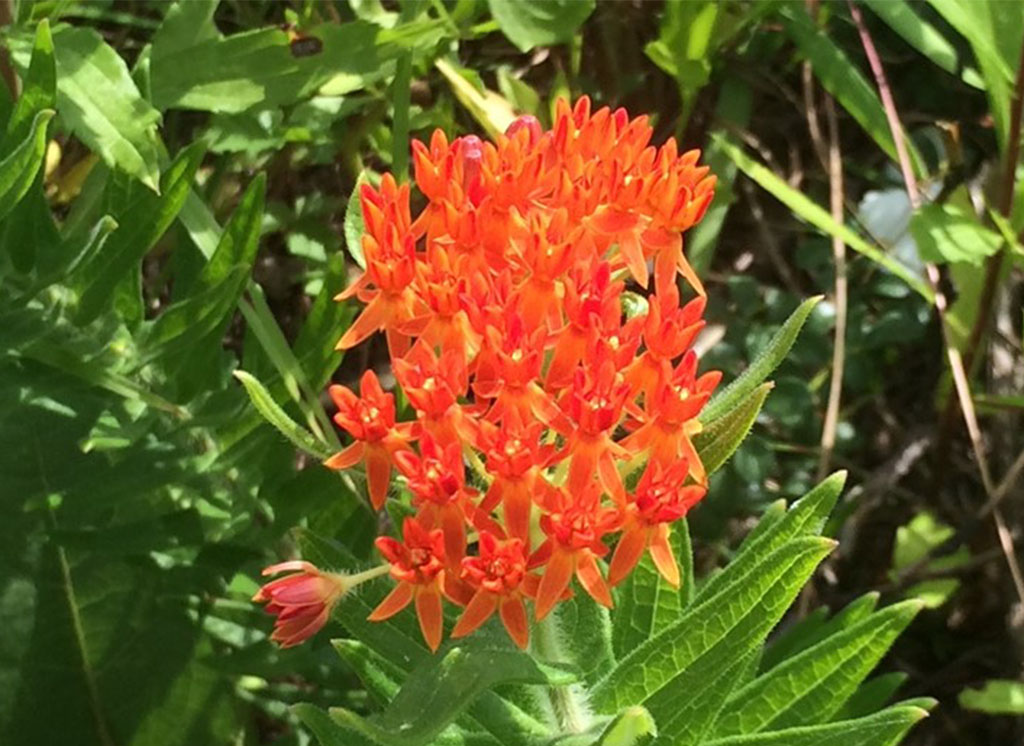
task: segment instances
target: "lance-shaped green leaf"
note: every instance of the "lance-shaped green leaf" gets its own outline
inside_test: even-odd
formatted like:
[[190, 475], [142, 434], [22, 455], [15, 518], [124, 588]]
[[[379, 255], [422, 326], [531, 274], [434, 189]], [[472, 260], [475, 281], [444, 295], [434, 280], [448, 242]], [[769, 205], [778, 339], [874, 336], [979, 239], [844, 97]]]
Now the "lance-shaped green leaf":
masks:
[[150, 188], [156, 191], [159, 179], [159, 147], [155, 129], [160, 114], [142, 97], [121, 57], [102, 38], [95, 30], [81, 27], [62, 27], [54, 36], [57, 71], [58, 107], [62, 119], [78, 137], [112, 167], [119, 168], [137, 178]]
[[146, 359], [151, 359], [171, 353], [175, 353], [218, 330], [228, 319], [236, 305], [248, 278], [258, 249], [263, 212], [265, 189], [265, 176], [261, 173], [248, 187], [222, 234], [216, 250], [203, 268], [188, 295], [170, 306], [157, 318], [145, 337]]
[[789, 352], [808, 317], [823, 296], [815, 296], [804, 301], [794, 311], [765, 347], [761, 350], [745, 371], [711, 399], [700, 415], [700, 419], [706, 429], [715, 427], [716, 421], [741, 405], [746, 398], [765, 382], [767, 378], [781, 363]]
[[802, 498], [780, 519], [774, 519], [769, 528], [745, 542], [726, 570], [710, 578], [699, 589], [696, 601], [702, 602], [720, 593], [729, 586], [739, 587], [746, 575], [753, 572], [763, 556], [778, 549], [796, 537], [818, 534], [845, 484], [846, 472], [840, 471], [827, 478]]
[[891, 672], [874, 677], [862, 684], [843, 706], [833, 719], [838, 720], [852, 719], [867, 716], [879, 711], [889, 702], [908, 677], [904, 672]]
[[747, 395], [733, 408], [710, 423], [694, 440], [695, 447], [708, 474], [713, 473], [729, 459], [749, 433], [774, 383], [766, 382]]
[[280, 407], [267, 390], [255, 377], [242, 370], [236, 370], [233, 375], [242, 383], [253, 404], [263, 417], [297, 447], [320, 460], [326, 459], [331, 455], [331, 451], [307, 430], [299, 425]]
[[184, 203], [203, 154], [202, 144], [197, 143], [183, 150], [166, 171], [161, 181], [160, 195], [145, 191], [138, 193], [134, 201], [116, 215], [120, 227], [102, 244], [102, 251], [94, 252], [84, 259], [70, 282], [79, 292], [79, 303], [75, 319], [76, 323], [83, 325], [95, 319], [112, 300], [114, 288], [131, 271], [137, 271], [139, 262], [169, 227]]
[[[663, 735], [674, 735], [678, 729], [668, 729], [667, 724], [680, 725], [678, 714], [686, 708], [678, 699], [678, 691], [692, 691], [705, 686], [712, 672], [730, 668], [733, 662], [746, 656], [755, 645], [759, 644], [782, 615], [792, 599], [820, 561], [834, 547], [834, 542], [816, 537], [802, 537], [785, 542], [781, 547], [758, 551], [748, 572], [733, 572], [731, 566], [722, 576], [735, 583], [723, 583], [721, 593], [690, 609], [676, 623], [631, 652], [592, 690], [592, 701], [598, 711], [611, 713], [633, 704], [645, 704], [655, 718]], [[723, 703], [730, 692], [723, 691]], [[703, 680], [693, 678], [699, 673]]]
[[44, 110], [35, 115], [28, 135], [0, 164], [0, 219], [7, 216], [24, 196], [34, 181], [42, 163], [46, 147], [46, 135], [47, 125], [54, 115], [53, 110]]
[[[906, 703], [867, 717], [820, 725], [789, 728], [783, 730], [767, 732], [749, 736], [735, 736], [708, 741], [705, 746], [892, 746], [899, 743], [905, 733], [915, 724], [928, 715], [927, 710], [915, 704]], [[919, 704], [931, 704], [931, 702], [923, 702]]]
[[719, 737], [748, 734], [827, 722], [854, 692], [921, 608], [921, 602], [913, 600], [888, 607], [829, 637], [799, 654], [788, 659], [735, 693], [715, 727], [714, 734]]
[[337, 721], [386, 746], [419, 746], [429, 743], [460, 715], [480, 693], [496, 685], [506, 683], [564, 686], [575, 681], [577, 677], [562, 668], [538, 662], [524, 652], [507, 647], [493, 647], [487, 642], [471, 639], [428, 660], [411, 674], [396, 697], [382, 714], [366, 718], [344, 708], [332, 708], [330, 714]]
[[681, 565], [682, 586], [675, 589], [660, 575], [649, 555], [645, 555], [618, 589], [616, 593], [616, 604], [612, 611], [612, 642], [616, 656], [621, 657], [678, 620], [694, 594], [693, 557], [688, 525], [685, 519], [672, 525], [670, 539], [676, 559]]
[[44, 19], [38, 26], [29, 67], [23, 81], [22, 91], [8, 122], [6, 138], [1, 152], [6, 156], [14, 145], [24, 140], [33, 126], [36, 116], [42, 111], [56, 108], [56, 73], [53, 43], [48, 21]]
[[873, 613], [877, 605], [879, 594], [874, 591], [863, 595], [853, 601], [828, 620], [828, 609], [822, 606], [775, 637], [767, 648], [761, 662], [760, 668], [762, 672], [771, 670], [775, 666], [809, 648], [828, 637], [841, 631], [866, 618]]

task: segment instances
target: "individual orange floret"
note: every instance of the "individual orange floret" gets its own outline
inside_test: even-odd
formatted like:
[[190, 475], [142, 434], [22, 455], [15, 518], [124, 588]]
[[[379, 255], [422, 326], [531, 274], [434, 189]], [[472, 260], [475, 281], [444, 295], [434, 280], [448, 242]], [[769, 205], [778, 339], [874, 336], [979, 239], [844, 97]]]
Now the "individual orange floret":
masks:
[[542, 422], [532, 421], [526, 426], [514, 416], [509, 418], [499, 427], [486, 422], [482, 423], [477, 445], [486, 458], [486, 470], [494, 478], [480, 505], [480, 509], [488, 513], [501, 506], [505, 529], [510, 535], [526, 541], [529, 535], [533, 498], [541, 470], [551, 463], [555, 455], [553, 446], [540, 444], [540, 438], [545, 428]]
[[565, 283], [565, 296], [563, 305], [568, 324], [558, 335], [549, 369], [546, 378], [546, 386], [550, 389], [568, 384], [572, 379], [575, 368], [583, 356], [592, 329], [606, 330], [618, 328], [621, 316], [620, 298], [624, 286], [622, 281], [611, 281], [610, 265], [606, 262], [594, 263], [579, 264], [570, 271]]
[[624, 488], [615, 461], [629, 457], [628, 451], [612, 439], [613, 432], [623, 417], [625, 405], [630, 394], [630, 387], [618, 371], [612, 358], [595, 361], [594, 371], [577, 368], [572, 386], [567, 393], [563, 407], [574, 427], [566, 436], [565, 452], [569, 458], [568, 487], [571, 494], [579, 494], [595, 476], [604, 490], [620, 501], [624, 495]]
[[470, 500], [471, 494], [465, 483], [465, 468], [462, 458], [462, 445], [457, 441], [438, 442], [429, 433], [425, 433], [420, 441], [421, 456], [409, 450], [396, 454], [395, 461], [399, 470], [407, 478], [409, 489], [413, 496], [413, 505], [418, 509], [417, 518], [426, 526], [442, 529], [448, 561], [455, 567], [465, 554], [466, 540], [466, 518], [473, 512]]
[[408, 223], [409, 186], [396, 187], [393, 177], [384, 175], [379, 192], [366, 183], [362, 186], [360, 194], [366, 230], [361, 241], [367, 268], [365, 273], [352, 285], [337, 296], [335, 300], [344, 300], [354, 295], [367, 305], [338, 342], [337, 349], [342, 350], [353, 347], [378, 330], [386, 331], [390, 351], [394, 355], [403, 355], [409, 344], [408, 336], [400, 331], [403, 325], [421, 314], [422, 302], [411, 288], [416, 272], [415, 238]]
[[418, 345], [403, 358], [392, 358], [393, 372], [406, 397], [415, 409], [423, 429], [445, 443], [453, 439], [461, 441], [471, 440], [475, 431], [470, 420], [462, 410], [457, 400], [466, 394], [469, 385], [464, 349], [444, 349], [439, 358], [432, 348], [424, 345]]
[[492, 401], [486, 416], [487, 421], [498, 422], [514, 417], [519, 421], [528, 421], [535, 418], [549, 426], [563, 429], [569, 425], [551, 397], [537, 382], [540, 375], [544, 349], [548, 336], [546, 328], [542, 327], [529, 331], [516, 302], [512, 300], [502, 308], [483, 309], [474, 314], [482, 324], [485, 342], [475, 366], [474, 393], [480, 398]]
[[431, 651], [436, 651], [440, 644], [443, 630], [442, 593], [445, 581], [445, 560], [444, 537], [441, 530], [427, 530], [414, 518], [406, 518], [403, 524], [403, 543], [386, 536], [375, 539], [375, 546], [390, 564], [390, 575], [399, 583], [370, 614], [369, 621], [384, 621], [404, 609], [410, 602], [414, 602], [422, 634]]
[[540, 525], [547, 538], [530, 558], [528, 568], [544, 567], [543, 574], [537, 592], [535, 613], [538, 620], [544, 619], [568, 588], [574, 574], [586, 591], [599, 603], [607, 607], [612, 607], [611, 594], [597, 564], [597, 559], [607, 554], [608, 549], [602, 541], [604, 536], [617, 528], [618, 518], [616, 511], [601, 506], [599, 490], [593, 482], [588, 488], [571, 498], [564, 489], [547, 486], [542, 492], [541, 500], [546, 512], [541, 518]]
[[675, 283], [670, 283], [659, 293], [648, 298], [648, 311], [643, 324], [643, 339], [646, 350], [631, 363], [625, 375], [635, 392], [642, 392], [648, 400], [664, 379], [667, 372], [671, 374], [671, 364], [690, 347], [697, 335], [706, 326], [702, 317], [707, 300], [701, 295], [681, 307], [679, 305], [679, 293]]
[[452, 631], [452, 638], [458, 638], [470, 634], [478, 628], [497, 610], [509, 635], [519, 648], [526, 649], [529, 637], [529, 626], [523, 597], [531, 598], [535, 596], [539, 581], [536, 576], [527, 573], [523, 540], [516, 538], [501, 540], [488, 531], [482, 531], [479, 540], [479, 557], [467, 557], [462, 560], [462, 579], [476, 590]]
[[402, 331], [418, 338], [419, 344], [443, 350], [462, 351], [467, 360], [473, 357], [479, 348], [479, 335], [472, 329], [460, 298], [465, 291], [468, 273], [464, 272], [468, 257], [464, 256], [456, 257], [454, 263], [447, 250], [435, 244], [428, 253], [426, 260], [418, 264], [417, 287], [426, 307], [426, 313], [403, 326]]
[[583, 244], [586, 237], [582, 227], [569, 225], [568, 213], [563, 207], [547, 212], [533, 212], [524, 217], [516, 211], [512, 211], [510, 225], [510, 241], [514, 251], [513, 261], [518, 273], [525, 277], [519, 288], [520, 308], [527, 326], [533, 330], [544, 324], [550, 331], [562, 327], [562, 303], [560, 280], [586, 248]]
[[346, 431], [355, 439], [354, 443], [326, 460], [324, 465], [333, 469], [347, 469], [362, 461], [365, 465], [369, 497], [374, 508], [378, 510], [384, 506], [390, 481], [392, 460], [397, 452], [408, 449], [410, 441], [416, 438], [418, 423], [395, 423], [395, 400], [392, 394], [384, 392], [376, 375], [372, 370], [366, 370], [360, 381], [360, 396], [340, 385], [333, 385], [327, 390], [338, 410], [334, 417], [335, 423]]
[[700, 484], [706, 484], [707, 475], [692, 442], [692, 437], [701, 431], [701, 425], [697, 417], [722, 377], [720, 372], [712, 371], [696, 377], [697, 355], [693, 350], [689, 350], [670, 377], [657, 388], [654, 396], [644, 405], [645, 421], [638, 429], [621, 442], [631, 453], [647, 452], [650, 460], [667, 466], [681, 459], [688, 461], [690, 475]]
[[613, 586], [619, 583], [632, 571], [645, 550], [649, 550], [656, 567], [662, 576], [674, 587], [680, 586], [680, 576], [670, 542], [670, 524], [681, 518], [706, 495], [704, 486], [686, 483], [690, 469], [686, 460], [682, 459], [666, 467], [657, 462], [650, 462], [623, 511], [623, 531], [609, 565], [608, 583]]

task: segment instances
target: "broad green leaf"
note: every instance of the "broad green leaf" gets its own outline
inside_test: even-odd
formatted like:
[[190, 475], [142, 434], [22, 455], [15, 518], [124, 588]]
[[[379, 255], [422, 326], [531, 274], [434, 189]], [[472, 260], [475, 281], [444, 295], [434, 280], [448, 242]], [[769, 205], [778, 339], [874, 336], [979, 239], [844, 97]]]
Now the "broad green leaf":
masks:
[[1003, 244], [1003, 239], [999, 234], [983, 226], [978, 218], [948, 203], [943, 205], [931, 204], [922, 206], [911, 216], [909, 228], [923, 260], [931, 263], [965, 262], [979, 267], [987, 257], [999, 251]]
[[981, 689], [967, 689], [961, 692], [958, 698], [959, 704], [966, 709], [979, 711], [995, 715], [1024, 715], [1024, 682], [1015, 680], [987, 680]]
[[773, 388], [773, 384], [769, 382], [761, 385], [745, 397], [732, 409], [708, 424], [694, 440], [694, 445], [708, 474], [714, 473], [729, 459], [749, 433], [768, 395]]
[[253, 404], [262, 416], [295, 446], [322, 461], [333, 454], [326, 447], [304, 428], [294, 422], [277, 403], [266, 389], [256, 378], [242, 370], [235, 370], [234, 375], [243, 385]]
[[736, 736], [708, 741], [705, 746], [894, 746], [910, 728], [929, 714], [926, 710], [914, 705], [902, 705], [892, 707], [874, 715], [858, 719], [813, 726], [798, 727], [746, 736]]
[[592, 12], [595, 6], [594, 0], [488, 0], [488, 6], [501, 31], [524, 53], [538, 46], [548, 46], [571, 40], [572, 36]]
[[[674, 696], [678, 691], [693, 691], [682, 684], [692, 687], [703, 686], [710, 675], [730, 668], [759, 644], [782, 615], [804, 582], [820, 561], [834, 547], [834, 542], [816, 537], [803, 537], [785, 542], [780, 548], [753, 552], [752, 566], [748, 568], [737, 562], [721, 575], [728, 578], [723, 591], [703, 603], [693, 606], [673, 625], [627, 654], [606, 677], [592, 689], [592, 701], [598, 711], [611, 713], [633, 704], [644, 704], [655, 718], [663, 735], [672, 736], [681, 725], [680, 715], [687, 707]], [[723, 704], [729, 692], [721, 691]], [[706, 680], [699, 685], [698, 674]]]
[[386, 746], [418, 746], [429, 743], [484, 691], [500, 683], [515, 683], [551, 686], [563, 686], [575, 682], [575, 677], [564, 670], [535, 661], [530, 655], [509, 647], [495, 647], [474, 637], [431, 658], [410, 674], [399, 693], [382, 714], [366, 718], [344, 708], [331, 708], [330, 715], [337, 721]]
[[723, 592], [724, 588], [742, 583], [744, 577], [756, 567], [765, 554], [774, 552], [796, 537], [815, 535], [822, 529], [843, 488], [846, 477], [846, 471], [840, 471], [828, 477], [798, 501], [781, 517], [772, 517], [770, 527], [763, 531], [754, 530], [758, 533], [743, 543], [740, 551], [724, 571], [708, 579], [698, 590], [696, 602], [702, 602]]
[[155, 130], [160, 115], [140, 94], [123, 60], [93, 29], [62, 26], [54, 35], [57, 76], [58, 108], [62, 119], [77, 136], [110, 166], [122, 169], [155, 191], [160, 180], [159, 145]]
[[816, 296], [806, 300], [793, 312], [767, 345], [762, 349], [744, 372], [722, 390], [713, 396], [701, 413], [700, 418], [705, 427], [710, 430], [717, 421], [735, 410], [746, 402], [756, 401], [750, 398], [765, 381], [787, 356], [808, 317], [823, 296]]
[[678, 620], [694, 594], [693, 561], [692, 549], [688, 527], [685, 519], [673, 525], [670, 539], [677, 561], [682, 564], [682, 586], [674, 589], [660, 574], [647, 553], [616, 591], [616, 604], [612, 612], [612, 638], [615, 655], [621, 657]]
[[83, 260], [70, 281], [79, 293], [79, 303], [75, 318], [76, 323], [83, 325], [95, 319], [110, 302], [115, 286], [130, 272], [139, 272], [139, 262], [169, 227], [184, 204], [203, 153], [201, 145], [197, 143], [183, 150], [165, 172], [161, 181], [161, 194], [146, 192], [138, 193], [133, 201], [116, 215], [120, 227], [102, 243], [102, 250], [91, 254]]
[[718, 134], [712, 134], [712, 139], [740, 169], [760, 186], [793, 211], [797, 216], [831, 236], [838, 236], [853, 250], [865, 256], [898, 277], [930, 303], [934, 301], [934, 294], [925, 282], [915, 272], [867, 241], [847, 226], [833, 219], [829, 212], [792, 187], [766, 167], [748, 156], [745, 152], [726, 137]]
[[[930, 23], [920, 17], [906, 0], [865, 0], [865, 5], [914, 48], [943, 70], [953, 75], [960, 75], [960, 60], [955, 47]], [[961, 77], [964, 82], [975, 87], [984, 88], [976, 74], [965, 73]]]
[[918, 601], [908, 601], [888, 607], [829, 637], [799, 654], [791, 657], [733, 694], [714, 731], [716, 737], [748, 734], [827, 722], [852, 694], [922, 607]]
[[52, 110], [43, 110], [36, 114], [27, 136], [0, 164], [0, 219], [6, 217], [22, 199], [32, 185], [42, 164], [46, 146], [46, 133], [48, 124], [55, 114]]
[[14, 145], [23, 141], [33, 127], [33, 123], [38, 113], [44, 110], [53, 110], [56, 106], [56, 72], [53, 43], [48, 21], [44, 20], [38, 25], [29, 68], [23, 81], [22, 90], [7, 125], [7, 132], [2, 151], [5, 156]]
[[[797, 5], [783, 5], [780, 15], [786, 32], [798, 47], [802, 55], [810, 61], [814, 75], [893, 161], [899, 161], [894, 141], [882, 103], [876, 91], [838, 44], [823, 30], [816, 28], [808, 12]], [[921, 160], [909, 139], [904, 138], [915, 165], [919, 166]]]
[[[331, 23], [310, 27], [304, 35], [319, 41], [319, 50], [309, 56], [297, 56], [286, 33], [277, 27], [246, 31], [226, 37], [209, 38], [206, 34], [189, 42], [179, 35], [168, 35], [154, 42], [152, 61], [153, 100], [159, 109], [186, 108], [229, 113], [242, 112], [257, 104], [272, 107], [290, 104], [310, 96], [323, 86], [330, 85], [330, 95], [341, 95], [361, 89], [389, 74], [398, 56], [418, 46], [426, 48], [441, 38], [442, 27], [434, 22], [408, 24], [393, 30], [385, 30], [363, 20], [343, 24]], [[200, 9], [183, 8], [175, 12], [203, 15]]]

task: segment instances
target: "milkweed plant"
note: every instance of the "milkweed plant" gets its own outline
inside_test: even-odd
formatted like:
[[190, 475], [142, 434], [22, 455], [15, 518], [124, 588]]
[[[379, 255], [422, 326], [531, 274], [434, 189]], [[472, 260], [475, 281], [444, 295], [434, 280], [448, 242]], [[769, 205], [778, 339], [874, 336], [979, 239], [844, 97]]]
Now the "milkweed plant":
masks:
[[[359, 676], [376, 709], [295, 707], [295, 712], [325, 744], [483, 744], [791, 746], [896, 744], [933, 703], [923, 698], [890, 704], [901, 680], [897, 673], [866, 678], [921, 606], [910, 600], [876, 610], [877, 595], [867, 594], [831, 616], [819, 613], [772, 631], [835, 542], [819, 534], [843, 486], [844, 473], [833, 474], [791, 507], [772, 505], [722, 572], [695, 579], [686, 514], [709, 495], [709, 476], [729, 458], [752, 427], [772, 385], [767, 378], [788, 352], [817, 299], [804, 302], [742, 374], [704, 370], [695, 344], [704, 326], [706, 294], [685, 253], [683, 234], [701, 220], [715, 193], [715, 179], [696, 150], [681, 152], [674, 139], [654, 147], [648, 117], [592, 107], [585, 97], [573, 106], [560, 100], [550, 131], [531, 116], [520, 117], [492, 142], [435, 132], [429, 143], [413, 142], [414, 182], [401, 184], [390, 174], [358, 191], [365, 272], [337, 298], [358, 301], [361, 311], [337, 343], [345, 351], [382, 332], [390, 358], [389, 377], [367, 369], [356, 390], [333, 384], [334, 423], [351, 442], [322, 463], [364, 482], [368, 509], [378, 513], [377, 565], [358, 560], [349, 548], [308, 532], [300, 534], [301, 557], [283, 559], [263, 572], [272, 578], [253, 597], [275, 618], [272, 639], [284, 649], [309, 641], [333, 618], [348, 636], [332, 641], [341, 658]], [[258, 407], [284, 431], [289, 429], [253, 377], [239, 374]]]

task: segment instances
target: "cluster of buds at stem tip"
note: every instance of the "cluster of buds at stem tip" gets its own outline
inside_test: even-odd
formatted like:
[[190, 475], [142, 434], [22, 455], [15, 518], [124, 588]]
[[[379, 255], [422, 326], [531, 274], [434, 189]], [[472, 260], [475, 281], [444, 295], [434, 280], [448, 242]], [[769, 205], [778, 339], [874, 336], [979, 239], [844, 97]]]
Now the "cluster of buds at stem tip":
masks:
[[[338, 298], [357, 297], [365, 306], [337, 345], [348, 350], [379, 331], [385, 333], [395, 377], [415, 415], [397, 422], [395, 401], [369, 370], [356, 391], [332, 385], [336, 422], [354, 442], [325, 462], [335, 470], [364, 465], [372, 507], [383, 508], [394, 473], [404, 476], [414, 514], [404, 520], [400, 539], [387, 536], [376, 539], [395, 587], [369, 617], [381, 621], [413, 604], [429, 648], [441, 644], [444, 602], [463, 607], [452, 636], [468, 635], [496, 612], [519, 647], [528, 644], [529, 615], [542, 619], [577, 586], [603, 606], [613, 604], [610, 588], [627, 577], [646, 552], [669, 584], [681, 582], [670, 539], [671, 526], [705, 495], [707, 477], [692, 443], [703, 407], [721, 377], [716, 371], [699, 375], [693, 343], [704, 324], [705, 291], [684, 255], [681, 233], [701, 219], [713, 196], [715, 180], [694, 150], [679, 154], [674, 139], [653, 147], [647, 117], [630, 119], [624, 109], [592, 111], [587, 97], [573, 107], [560, 100], [552, 129], [544, 132], [537, 119], [523, 115], [492, 143], [470, 135], [450, 141], [438, 130], [428, 144], [413, 142], [414, 181], [426, 204], [414, 217], [410, 205], [410, 187], [385, 174], [378, 187], [361, 186], [366, 272]], [[296, 613], [309, 623], [282, 621], [288, 608], [273, 583], [258, 595], [282, 610], [276, 638], [286, 645], [304, 639], [322, 624], [318, 607]], [[628, 285], [647, 294], [647, 311], [627, 318], [623, 295]], [[310, 581], [301, 586], [330, 606], [338, 590]], [[644, 469], [632, 487], [631, 471]]]

